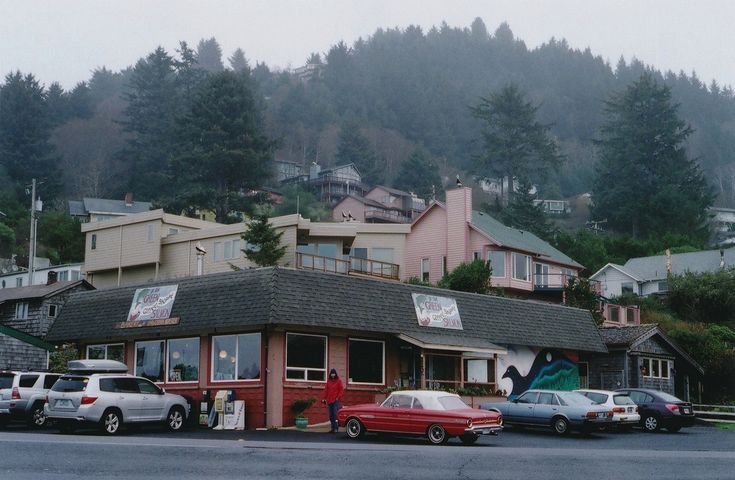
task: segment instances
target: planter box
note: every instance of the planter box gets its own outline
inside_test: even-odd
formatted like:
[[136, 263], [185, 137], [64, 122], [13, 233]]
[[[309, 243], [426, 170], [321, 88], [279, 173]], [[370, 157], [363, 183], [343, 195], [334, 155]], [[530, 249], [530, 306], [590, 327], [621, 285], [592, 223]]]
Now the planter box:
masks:
[[301, 417], [303, 418], [296, 418], [295, 421], [295, 426], [300, 429], [304, 429], [307, 428], [308, 424], [308, 418], [307, 418]]

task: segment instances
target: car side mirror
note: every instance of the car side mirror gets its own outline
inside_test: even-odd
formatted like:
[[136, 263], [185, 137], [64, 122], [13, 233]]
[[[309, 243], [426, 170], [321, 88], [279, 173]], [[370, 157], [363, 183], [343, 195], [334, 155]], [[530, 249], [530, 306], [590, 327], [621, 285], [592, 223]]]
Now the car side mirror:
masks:
[[165, 388], [161, 388], [160, 390], [160, 394], [163, 395], [167, 392], [166, 391]]

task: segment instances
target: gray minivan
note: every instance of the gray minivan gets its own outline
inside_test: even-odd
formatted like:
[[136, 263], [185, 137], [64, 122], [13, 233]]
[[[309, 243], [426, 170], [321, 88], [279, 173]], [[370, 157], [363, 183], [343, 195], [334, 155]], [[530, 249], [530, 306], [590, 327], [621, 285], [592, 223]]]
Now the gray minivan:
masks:
[[127, 366], [119, 362], [108, 360], [82, 360], [69, 362], [70, 373], [66, 374], [59, 379], [48, 393], [45, 411], [48, 418], [53, 419], [60, 430], [65, 433], [70, 433], [78, 426], [84, 424], [97, 425], [104, 434], [116, 435], [124, 424], [155, 422], [164, 423], [172, 431], [178, 431], [183, 427], [190, 410], [186, 399], [179, 395], [169, 394], [147, 379], [127, 374]]

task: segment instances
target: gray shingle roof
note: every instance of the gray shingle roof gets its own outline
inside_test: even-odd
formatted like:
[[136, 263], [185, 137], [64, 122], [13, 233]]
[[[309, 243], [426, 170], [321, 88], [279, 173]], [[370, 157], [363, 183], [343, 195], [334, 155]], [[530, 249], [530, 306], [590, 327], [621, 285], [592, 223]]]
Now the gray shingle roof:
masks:
[[12, 300], [43, 298], [56, 294], [78, 285], [84, 283], [86, 288], [93, 288], [90, 284], [83, 280], [75, 280], [71, 281], [62, 281], [54, 283], [50, 285], [35, 285], [23, 287], [8, 288], [0, 289], [0, 303]]
[[[721, 258], [719, 249], [687, 253], [672, 254], [672, 272], [679, 275], [688, 272], [696, 273], [717, 271], [720, 267]], [[666, 259], [665, 255], [634, 258], [627, 261], [623, 267], [627, 271], [643, 281], [662, 280], [667, 279]], [[730, 267], [735, 266], [735, 247], [723, 250], [725, 266]]]
[[68, 202], [69, 206], [69, 211], [70, 215], [75, 216], [84, 216], [88, 214], [85, 210], [83, 201], [75, 201], [71, 200]]
[[483, 212], [472, 210], [472, 224], [499, 242], [501, 245], [529, 252], [537, 253], [559, 263], [580, 268], [584, 267], [540, 238], [529, 232], [506, 226], [491, 216]]
[[145, 212], [150, 210], [153, 205], [149, 202], [134, 201], [131, 206], [127, 206], [123, 200], [118, 200], [91, 198], [84, 198], [83, 200], [84, 208], [87, 213], [92, 212], [101, 212], [110, 213], [129, 214]]
[[[589, 312], [559, 305], [458, 292], [342, 275], [282, 268], [265, 268], [156, 282], [156, 285], [178, 284], [178, 290], [171, 317], [180, 317], [179, 325], [120, 330], [113, 327], [117, 322], [125, 321], [136, 287], [124, 287], [72, 295], [47, 337], [51, 341], [106, 339], [159, 334], [184, 334], [234, 330], [264, 325], [309, 326], [419, 336], [423, 334], [439, 334], [454, 338], [463, 337], [477, 341], [586, 351], [605, 352], [605, 347]], [[418, 324], [411, 294], [422, 292], [456, 299], [464, 328], [463, 332], [435, 329], [429, 331]]]
[[657, 328], [657, 324], [643, 324], [634, 326], [608, 327], [600, 328], [600, 334], [607, 346], [628, 346], [632, 344], [638, 339], [653, 330]]

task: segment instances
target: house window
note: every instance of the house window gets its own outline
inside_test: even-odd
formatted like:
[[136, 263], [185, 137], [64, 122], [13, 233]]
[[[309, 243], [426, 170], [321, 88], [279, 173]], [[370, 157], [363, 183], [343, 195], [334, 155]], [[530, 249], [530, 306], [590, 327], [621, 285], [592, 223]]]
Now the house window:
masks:
[[610, 306], [609, 309], [609, 321], [617, 323], [621, 322], [620, 321], [620, 307], [616, 306]]
[[529, 276], [530, 264], [530, 258], [529, 256], [517, 253], [512, 253], [513, 263], [513, 278], [517, 280], [528, 281], [530, 280]]
[[74, 281], [79, 280], [80, 278], [80, 271], [76, 270], [72, 270], [71, 273], [71, 280]]
[[56, 318], [58, 311], [58, 306], [56, 305], [48, 305], [48, 317], [51, 318]]
[[213, 337], [212, 360], [212, 381], [235, 381], [260, 380], [261, 366], [261, 337], [260, 333], [219, 336]]
[[[384, 263], [393, 264], [394, 260], [394, 248], [387, 248], [381, 247], [379, 248], [372, 248], [372, 259]], [[394, 273], [391, 265], [383, 265], [379, 264], [373, 264], [373, 273], [379, 273], [382, 275], [390, 276]]]
[[167, 371], [167, 382], [189, 382], [198, 380], [199, 364], [199, 338], [188, 338], [186, 339], [178, 339], [168, 340], [167, 345], [168, 356]]
[[23, 279], [22, 277], [18, 277], [17, 279], [16, 277], [16, 287], [22, 287], [23, 285]]
[[164, 340], [159, 341], [152, 341], [136, 342], [135, 367], [135, 375], [144, 377], [154, 382], [162, 382], [164, 379]]
[[626, 322], [629, 324], [634, 324], [635, 322], [635, 309], [633, 308], [627, 308], [626, 311]]
[[234, 240], [229, 240], [222, 242], [214, 242], [214, 261], [231, 260], [240, 258], [240, 239]]
[[535, 276], [534, 280], [535, 286], [540, 287], [548, 287], [549, 283], [549, 266], [544, 264], [536, 263], [535, 266]]
[[60, 281], [68, 281], [69, 279], [69, 271], [67, 270], [62, 271], [58, 272], [58, 276], [57, 280]]
[[120, 361], [124, 363], [124, 357], [125, 355], [123, 342], [118, 344], [113, 344], [91, 345], [87, 346], [87, 359], [103, 359]]
[[350, 339], [348, 346], [349, 351], [348, 366], [349, 383], [375, 384], [384, 385], [385, 343], [382, 341], [355, 339]]
[[28, 315], [28, 308], [29, 306], [27, 302], [17, 302], [15, 308], [15, 319], [27, 319]]
[[154, 225], [152, 224], [148, 224], [147, 227], [147, 240], [148, 242], [152, 242], [154, 239]]
[[659, 378], [668, 379], [670, 375], [670, 361], [661, 359], [644, 358], [642, 361], [642, 366], [641, 371], [643, 376], [649, 378]]
[[567, 285], [571, 279], [576, 278], [576, 273], [574, 270], [567, 268], [562, 268], [561, 271], [562, 278], [561, 278], [563, 286]]
[[622, 294], [630, 293], [629, 294], [635, 293], [634, 292], [634, 284], [631, 282], [626, 282], [621, 284], [621, 290]]
[[489, 359], [464, 359], [464, 376], [463, 381], [470, 383], [495, 384], [495, 360], [491, 358]]
[[320, 335], [297, 334], [287, 333], [286, 340], [286, 379], [291, 380], [320, 381], [326, 381], [327, 365], [327, 337]]
[[429, 282], [430, 278], [430, 259], [428, 258], [423, 258], [421, 261], [421, 280], [424, 282]]
[[175, 235], [179, 233], [179, 229], [177, 228], [169, 228], [168, 231], [168, 236]]
[[96, 249], [97, 241], [97, 236], [96, 234], [92, 234], [91, 237], [91, 250], [95, 250]]
[[505, 277], [505, 262], [506, 256], [504, 251], [492, 250], [488, 254], [488, 260], [490, 261], [492, 270], [492, 277]]
[[479, 251], [474, 251], [473, 254], [473, 261], [476, 260], [481, 260], [482, 258], [481, 252]]
[[658, 291], [661, 292], [667, 292], [668, 290], [668, 282], [666, 281], [659, 281], [658, 284]]

